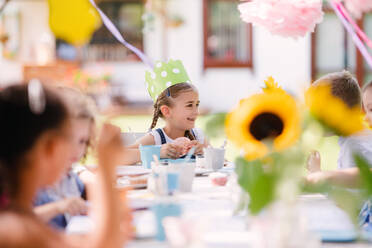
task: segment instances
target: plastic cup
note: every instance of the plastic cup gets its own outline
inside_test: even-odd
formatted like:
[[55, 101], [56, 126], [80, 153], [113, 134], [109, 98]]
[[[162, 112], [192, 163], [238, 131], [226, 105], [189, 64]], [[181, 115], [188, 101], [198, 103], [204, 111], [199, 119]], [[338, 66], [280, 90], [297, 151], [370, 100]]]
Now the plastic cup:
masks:
[[141, 159], [143, 167], [147, 169], [150, 169], [151, 167], [151, 162], [155, 161], [154, 160], [154, 155], [155, 155], [159, 158], [160, 158], [160, 154], [161, 146], [155, 145], [150, 145], [142, 146], [142, 145], [139, 147], [140, 151]]
[[163, 219], [166, 217], [172, 216], [173, 217], [177, 217], [181, 215], [182, 211], [181, 207], [179, 204], [175, 203], [159, 203], [157, 204], [156, 204], [151, 208], [155, 216], [156, 220], [156, 228], [157, 232], [156, 235], [156, 239], [159, 241], [165, 241], [166, 238], [163, 223]]
[[206, 166], [207, 169], [211, 169], [214, 171], [216, 171], [223, 168], [224, 165], [225, 149], [219, 148], [213, 148], [209, 147], [204, 149], [205, 162]]
[[193, 181], [195, 174], [195, 163], [189, 162], [184, 161], [186, 160], [182, 160], [175, 162], [170, 160], [170, 164], [168, 170], [169, 173], [174, 172], [179, 174], [179, 191], [182, 192], [191, 192], [192, 190]]

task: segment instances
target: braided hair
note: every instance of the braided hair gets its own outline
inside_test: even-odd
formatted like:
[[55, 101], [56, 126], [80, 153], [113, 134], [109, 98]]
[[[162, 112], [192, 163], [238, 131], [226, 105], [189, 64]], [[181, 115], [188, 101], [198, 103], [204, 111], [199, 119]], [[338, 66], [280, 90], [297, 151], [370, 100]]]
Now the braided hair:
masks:
[[[163, 115], [160, 108], [165, 105], [171, 107], [173, 103], [171, 98], [177, 98], [181, 93], [189, 91], [196, 91], [195, 87], [189, 83], [180, 83], [171, 86], [162, 92], [158, 97], [155, 103], [154, 104], [154, 110], [152, 122], [150, 129], [151, 130], [156, 127], [159, 118], [163, 118]], [[190, 139], [191, 140], [195, 140], [196, 138], [192, 133], [190, 130], [186, 130], [184, 136]]]

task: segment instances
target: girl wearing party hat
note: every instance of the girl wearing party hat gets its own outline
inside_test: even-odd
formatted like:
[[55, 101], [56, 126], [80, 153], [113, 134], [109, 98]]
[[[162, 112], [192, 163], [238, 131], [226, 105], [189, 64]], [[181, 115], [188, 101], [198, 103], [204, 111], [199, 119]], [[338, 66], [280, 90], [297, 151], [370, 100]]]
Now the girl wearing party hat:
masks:
[[[181, 61], [170, 60], [168, 63], [158, 62], [152, 72], [146, 72], [146, 86], [150, 95], [154, 102], [154, 111], [153, 118], [149, 133], [140, 139], [136, 141], [136, 143], [130, 147], [137, 150], [128, 153], [128, 162], [135, 163], [140, 161], [139, 145], [161, 145], [161, 158], [169, 158], [176, 159], [185, 155], [191, 147], [196, 146], [195, 154], [199, 154], [203, 153], [203, 149], [208, 143], [202, 131], [195, 127], [195, 122], [199, 114], [198, 110], [200, 101], [197, 89], [191, 83], [184, 67]], [[163, 118], [166, 125], [162, 128], [154, 129], [159, 118]]]

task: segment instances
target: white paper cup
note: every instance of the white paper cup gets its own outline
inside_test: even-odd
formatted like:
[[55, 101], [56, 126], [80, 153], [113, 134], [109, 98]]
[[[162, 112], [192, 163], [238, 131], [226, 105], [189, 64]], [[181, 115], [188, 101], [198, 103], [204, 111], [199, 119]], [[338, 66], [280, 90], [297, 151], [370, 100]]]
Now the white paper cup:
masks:
[[188, 162], [174, 163], [170, 162], [168, 169], [169, 172], [175, 172], [179, 173], [179, 191], [182, 192], [190, 192], [192, 191], [192, 187], [193, 181], [195, 174], [195, 163], [186, 163]]
[[211, 169], [214, 171], [216, 171], [223, 168], [224, 164], [225, 153], [225, 149], [219, 148], [215, 148], [209, 147], [204, 149], [205, 163], [207, 169]]

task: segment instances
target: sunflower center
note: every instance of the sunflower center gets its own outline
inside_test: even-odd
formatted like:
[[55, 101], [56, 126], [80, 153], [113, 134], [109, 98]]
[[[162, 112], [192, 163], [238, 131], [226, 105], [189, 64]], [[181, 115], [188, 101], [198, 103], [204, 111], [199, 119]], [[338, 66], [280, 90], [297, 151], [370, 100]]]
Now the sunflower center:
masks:
[[278, 136], [282, 133], [284, 126], [283, 121], [276, 115], [272, 113], [264, 113], [257, 115], [253, 120], [250, 125], [249, 128], [250, 133], [252, 134], [254, 138], [260, 141], [264, 139], [270, 138], [274, 138]]

